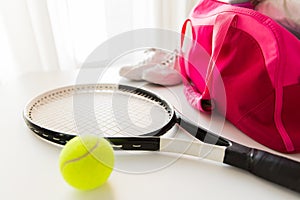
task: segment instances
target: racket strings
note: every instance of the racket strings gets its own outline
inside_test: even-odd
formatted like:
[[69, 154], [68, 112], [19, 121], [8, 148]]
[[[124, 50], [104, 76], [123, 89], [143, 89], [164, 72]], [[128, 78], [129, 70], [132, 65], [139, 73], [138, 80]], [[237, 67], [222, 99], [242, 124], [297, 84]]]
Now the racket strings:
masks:
[[95, 87], [73, 88], [69, 88], [51, 93], [38, 98], [30, 107], [28, 111], [28, 116], [33, 122], [39, 126], [53, 131], [77, 135], [82, 132], [87, 133], [102, 133], [108, 136], [124, 135], [129, 136], [135, 136], [155, 131], [166, 124], [171, 119], [171, 109], [157, 98], [148, 95], [141, 92], [118, 90], [114, 87], [103, 87], [93, 86]]
[[66, 98], [60, 99], [56, 98], [51, 99], [49, 102], [45, 102], [37, 107], [35, 109], [32, 113], [31, 118], [32, 119], [38, 124], [43, 125], [44, 128], [50, 128], [58, 131], [59, 132], [74, 132], [75, 123], [72, 108], [69, 106], [71, 102], [72, 101], [70, 97], [68, 98], [64, 97]]
[[[153, 127], [150, 126], [155, 118], [151, 115], [151, 111], [156, 105], [152, 102], [146, 99], [141, 98], [137, 98], [134, 96], [129, 96], [122, 93], [114, 93], [111, 99], [112, 100], [111, 104], [106, 106], [107, 109], [104, 113], [102, 107], [103, 107], [101, 99], [98, 100], [100, 109], [96, 105], [95, 109], [96, 115], [99, 120], [99, 124], [103, 124], [103, 126], [107, 128], [104, 132], [107, 134], [113, 131], [115, 132], [109, 135], [113, 136], [121, 133], [129, 136], [134, 136], [138, 135], [152, 131], [157, 128], [157, 126]], [[160, 114], [165, 116], [165, 111], [161, 108]], [[100, 120], [103, 119], [102, 117], [103, 114], [105, 121]], [[165, 120], [159, 123], [165, 122]]]

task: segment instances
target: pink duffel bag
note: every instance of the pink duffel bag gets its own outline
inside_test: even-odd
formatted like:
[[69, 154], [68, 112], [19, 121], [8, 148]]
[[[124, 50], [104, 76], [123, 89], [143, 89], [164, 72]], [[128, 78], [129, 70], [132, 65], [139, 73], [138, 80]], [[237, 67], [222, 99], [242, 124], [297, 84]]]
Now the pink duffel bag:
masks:
[[[182, 74], [184, 78], [185, 94], [189, 102], [197, 109], [204, 112], [210, 112], [214, 109], [224, 114], [229, 121], [246, 134], [263, 145], [278, 151], [288, 153], [295, 153], [300, 152], [300, 47], [300, 41], [292, 34], [269, 17], [251, 9], [231, 5], [214, 0], [201, 0], [184, 24], [182, 30], [182, 45], [186, 37], [184, 37], [187, 27], [191, 28], [193, 42], [189, 44], [186, 50], [181, 50], [179, 61]], [[225, 99], [221, 99], [219, 85], [221, 79], [225, 92]], [[209, 57], [208, 62], [203, 61], [202, 48]]]

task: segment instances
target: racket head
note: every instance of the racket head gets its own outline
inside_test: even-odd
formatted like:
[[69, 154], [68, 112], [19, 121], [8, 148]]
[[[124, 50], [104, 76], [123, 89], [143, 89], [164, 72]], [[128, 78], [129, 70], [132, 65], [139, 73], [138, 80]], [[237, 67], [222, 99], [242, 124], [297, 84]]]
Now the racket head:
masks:
[[162, 135], [172, 128], [177, 120], [174, 108], [165, 100], [154, 93], [143, 89], [130, 86], [113, 84], [86, 84], [84, 85], [76, 85], [63, 87], [52, 90], [39, 95], [28, 102], [24, 109], [23, 116], [28, 127], [41, 138], [49, 142], [62, 145], [77, 135], [86, 134], [96, 134], [105, 137], [123, 137], [158, 136]]

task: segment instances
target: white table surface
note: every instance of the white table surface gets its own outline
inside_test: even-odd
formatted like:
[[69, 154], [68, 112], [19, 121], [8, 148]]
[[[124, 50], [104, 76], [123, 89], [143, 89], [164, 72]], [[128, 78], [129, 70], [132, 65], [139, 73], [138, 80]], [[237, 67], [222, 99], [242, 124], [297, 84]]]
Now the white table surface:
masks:
[[[2, 113], [0, 131], [2, 142], [0, 146], [1, 152], [0, 177], [0, 199], [44, 199], [101, 200], [124, 200], [183, 199], [187, 200], [194, 199], [262, 199], [266, 200], [287, 199], [300, 199], [300, 194], [294, 192], [261, 179], [241, 170], [225, 165], [216, 163], [199, 158], [195, 158], [184, 156], [179, 158], [171, 154], [163, 154], [156, 152], [150, 152], [123, 154], [116, 154], [116, 161], [117, 169], [111, 175], [107, 183], [100, 188], [89, 192], [77, 191], [65, 183], [60, 174], [58, 164], [58, 159], [61, 148], [47, 143], [34, 136], [24, 123], [22, 116], [22, 111], [26, 102], [34, 96], [50, 89], [71, 84], [75, 84], [78, 71], [68, 71], [60, 72], [34, 72], [25, 74], [16, 79], [0, 85], [1, 101], [0, 108]], [[190, 107], [183, 96], [182, 85], [166, 88], [146, 85], [146, 87], [164, 96], [188, 117], [195, 120], [200, 124], [207, 127], [207, 117]], [[228, 122], [224, 125], [222, 136], [249, 146], [270, 151], [270, 150], [247, 137]], [[110, 69], [100, 81], [107, 82], [121, 82], [125, 84], [136, 84], [120, 78], [116, 69]], [[283, 155], [300, 161], [300, 154]]]

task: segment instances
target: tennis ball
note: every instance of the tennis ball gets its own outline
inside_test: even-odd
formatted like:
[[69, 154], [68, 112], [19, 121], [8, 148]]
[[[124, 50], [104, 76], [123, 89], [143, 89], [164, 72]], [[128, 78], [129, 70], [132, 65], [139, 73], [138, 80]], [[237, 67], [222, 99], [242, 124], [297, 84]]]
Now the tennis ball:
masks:
[[77, 136], [72, 139], [65, 145], [60, 154], [59, 161], [60, 171], [63, 177], [68, 184], [80, 190], [91, 190], [96, 188], [100, 186], [106, 182], [110, 175], [113, 169], [114, 163], [114, 156], [113, 149], [108, 141], [103, 138], [93, 135], [87, 135], [83, 136]]

